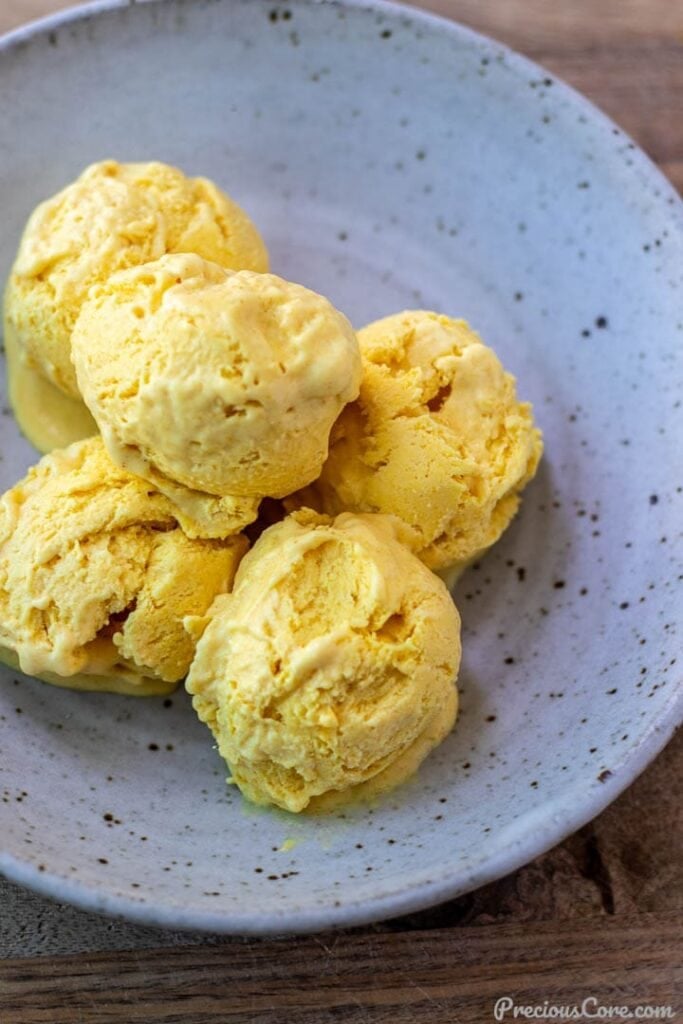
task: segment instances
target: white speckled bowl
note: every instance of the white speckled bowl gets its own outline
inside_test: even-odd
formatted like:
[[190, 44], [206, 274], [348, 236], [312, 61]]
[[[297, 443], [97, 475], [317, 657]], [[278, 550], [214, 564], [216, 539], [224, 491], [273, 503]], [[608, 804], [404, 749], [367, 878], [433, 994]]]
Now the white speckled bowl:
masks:
[[[93, 5], [7, 37], [0, 47], [0, 277], [8, 271], [24, 220], [34, 205], [73, 178], [86, 163], [111, 155], [123, 160], [162, 159], [214, 178], [244, 204], [265, 233], [275, 270], [324, 292], [358, 324], [404, 307], [432, 307], [468, 317], [516, 374], [545, 431], [547, 455], [516, 522], [478, 570], [470, 570], [454, 593], [464, 620], [462, 711], [456, 731], [409, 785], [373, 809], [310, 820], [252, 809], [224, 785], [224, 767], [182, 693], [169, 702], [69, 693], [0, 670], [0, 867], [8, 876], [58, 898], [147, 922], [246, 933], [305, 930], [355, 923], [420, 908], [492, 880], [535, 856], [596, 814], [625, 787], [662, 747], [680, 715], [681, 543], [683, 465], [681, 396], [683, 220], [679, 198], [641, 152], [595, 109], [544, 71], [487, 39], [425, 14], [383, 4], [295, 0], [283, 6], [252, 0], [170, 0]], [[0, 424], [0, 487], [10, 486], [36, 457], [5, 408]]]

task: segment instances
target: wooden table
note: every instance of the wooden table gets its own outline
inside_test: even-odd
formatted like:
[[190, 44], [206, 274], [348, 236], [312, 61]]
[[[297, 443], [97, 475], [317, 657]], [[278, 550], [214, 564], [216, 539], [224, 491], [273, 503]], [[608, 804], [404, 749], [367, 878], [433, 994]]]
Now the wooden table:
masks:
[[[3, 882], [0, 890], [0, 1017], [1, 1024], [133, 1022], [217, 1024], [235, 1020], [263, 1024], [352, 1024], [493, 1021], [495, 1000], [506, 995], [521, 1006], [576, 1005], [591, 997], [601, 1006], [671, 1005], [683, 1022], [682, 974], [683, 952], [683, 882], [680, 869], [683, 838], [680, 791], [683, 745], [680, 736], [610, 809], [560, 846], [502, 881], [434, 909], [376, 926], [304, 939], [254, 941], [182, 935], [110, 922], [55, 904]], [[633, 135], [675, 184], [683, 190], [683, 0], [425, 0], [425, 6], [489, 33], [539, 61], [583, 91]], [[0, 0], [0, 31], [68, 5], [64, 0]]]

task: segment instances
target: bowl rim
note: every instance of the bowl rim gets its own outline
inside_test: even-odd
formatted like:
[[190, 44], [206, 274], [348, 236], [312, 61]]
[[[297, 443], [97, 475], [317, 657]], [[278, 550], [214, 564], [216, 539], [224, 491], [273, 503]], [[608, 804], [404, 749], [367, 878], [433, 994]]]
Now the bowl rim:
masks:
[[[174, 905], [157, 905], [105, 892], [39, 868], [0, 850], [0, 873], [9, 880], [55, 900], [68, 902], [79, 908], [142, 924], [182, 930], [253, 936], [300, 934], [366, 924], [425, 909], [490, 883], [514, 871], [549, 850], [597, 816], [638, 777], [669, 741], [683, 720], [683, 688], [674, 688], [670, 699], [637, 742], [623, 756], [623, 762], [605, 782], [594, 780], [577, 801], [575, 788], [566, 788], [555, 801], [527, 812], [516, 821], [516, 839], [501, 847], [463, 875], [461, 869], [446, 870], [437, 878], [418, 878], [394, 890], [357, 902], [352, 899], [294, 910], [253, 911], [206, 911]], [[291, 6], [351, 8], [378, 14], [390, 19], [417, 22], [453, 36], [481, 50], [504, 55], [506, 65], [521, 74], [551, 78], [559, 93], [595, 125], [618, 134], [633, 147], [629, 155], [646, 178], [657, 186], [661, 194], [656, 205], [668, 204], [667, 214], [683, 235], [683, 201], [675, 188], [634, 139], [586, 97], [547, 69], [493, 38], [451, 19], [392, 0], [288, 0]], [[87, 21], [100, 14], [137, 6], [184, 2], [190, 0], [93, 0], [31, 21], [0, 36], [0, 60], [5, 53], [70, 24]]]

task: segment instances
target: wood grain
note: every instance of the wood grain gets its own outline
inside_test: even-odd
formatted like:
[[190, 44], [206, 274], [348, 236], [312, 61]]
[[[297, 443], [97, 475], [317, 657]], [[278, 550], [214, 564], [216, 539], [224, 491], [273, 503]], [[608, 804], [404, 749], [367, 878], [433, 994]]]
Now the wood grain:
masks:
[[6, 32], [27, 22], [69, 7], [79, 5], [71, 0], [0, 0], [0, 32]]
[[518, 925], [389, 934], [255, 942], [221, 947], [123, 953], [0, 962], [0, 986], [3, 1018], [12, 1024], [73, 1024], [79, 1020], [94, 1024], [146, 1022], [157, 1024], [223, 1024], [232, 1021], [266, 1024], [326, 1024], [333, 1021], [355, 1024], [380, 1022], [446, 1024], [492, 1021], [495, 1001], [504, 995], [523, 1005], [579, 1005], [591, 995], [602, 1006], [677, 1005], [676, 987], [683, 979], [683, 936], [680, 922], [659, 915], [631, 920], [537, 925], [534, 929]]

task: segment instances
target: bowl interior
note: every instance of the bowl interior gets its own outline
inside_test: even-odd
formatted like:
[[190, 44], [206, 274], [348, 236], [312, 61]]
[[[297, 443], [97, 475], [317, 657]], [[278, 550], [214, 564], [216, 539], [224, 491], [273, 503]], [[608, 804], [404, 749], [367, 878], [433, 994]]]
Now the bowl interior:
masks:
[[[463, 618], [462, 710], [455, 731], [409, 784], [373, 807], [313, 819], [254, 809], [225, 785], [225, 768], [182, 692], [167, 701], [66, 693], [0, 668], [1, 867], [10, 875], [61, 897], [163, 923], [251, 932], [311, 927], [386, 915], [454, 894], [511, 869], [590, 817], [647, 763], [673, 725], [681, 577], [681, 278], [683, 230], [679, 200], [630, 142], [582, 100], [537, 68], [487, 40], [406, 9], [299, 1], [283, 6], [251, 0], [122, 5], [17, 38], [0, 52], [0, 278], [8, 272], [24, 221], [36, 203], [65, 185], [90, 161], [160, 159], [218, 180], [253, 216], [270, 246], [274, 271], [323, 292], [358, 325], [403, 308], [433, 308], [469, 319], [517, 376], [520, 394], [533, 401], [546, 441], [546, 455], [517, 519], [494, 551], [463, 578], [454, 594]], [[1, 370], [0, 489], [9, 487], [36, 458], [7, 408]]]

